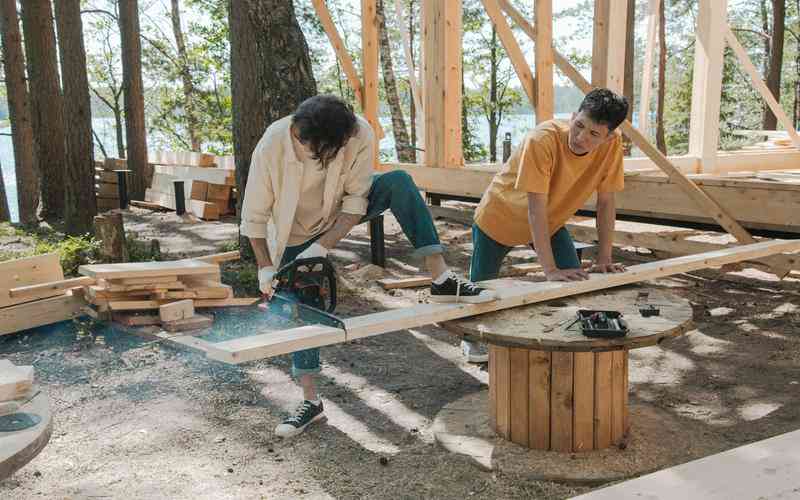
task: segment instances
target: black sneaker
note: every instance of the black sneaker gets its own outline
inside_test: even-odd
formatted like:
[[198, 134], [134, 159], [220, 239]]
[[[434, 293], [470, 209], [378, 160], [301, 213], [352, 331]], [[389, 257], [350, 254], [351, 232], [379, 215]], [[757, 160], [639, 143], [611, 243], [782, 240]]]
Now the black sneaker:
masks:
[[430, 298], [431, 302], [452, 302], [481, 303], [491, 301], [496, 299], [496, 291], [483, 288], [468, 280], [461, 278], [451, 272], [446, 280], [441, 284], [431, 283]]
[[293, 415], [285, 420], [275, 428], [275, 436], [286, 438], [293, 437], [301, 433], [310, 425], [315, 422], [326, 420], [322, 400], [317, 405], [308, 400], [304, 400]]

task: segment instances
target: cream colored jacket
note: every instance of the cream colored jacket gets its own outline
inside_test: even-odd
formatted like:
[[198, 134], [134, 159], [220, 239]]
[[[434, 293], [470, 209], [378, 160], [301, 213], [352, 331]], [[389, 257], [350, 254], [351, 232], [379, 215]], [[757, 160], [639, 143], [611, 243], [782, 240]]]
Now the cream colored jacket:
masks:
[[[299, 198], [302, 176], [302, 162], [298, 160], [293, 148], [290, 128], [292, 119], [291, 115], [274, 122], [268, 127], [253, 152], [243, 201], [240, 230], [241, 234], [251, 238], [266, 238], [274, 266], [279, 266], [288, 241], [298, 205], [304, 201]], [[372, 183], [374, 151], [374, 134], [368, 122], [357, 116], [358, 132], [340, 150], [332, 162], [328, 165], [324, 191], [323, 211], [325, 220], [333, 220], [340, 212], [365, 216], [368, 203], [367, 197]]]

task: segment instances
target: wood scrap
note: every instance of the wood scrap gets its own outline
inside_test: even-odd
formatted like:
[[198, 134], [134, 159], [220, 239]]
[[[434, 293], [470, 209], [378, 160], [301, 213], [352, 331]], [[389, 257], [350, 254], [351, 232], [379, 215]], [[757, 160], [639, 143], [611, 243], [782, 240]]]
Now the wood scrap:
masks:
[[167, 322], [180, 320], [190, 318], [195, 315], [193, 300], [180, 300], [167, 304], [161, 305], [159, 308], [159, 316], [162, 322]]
[[159, 315], [151, 314], [119, 313], [118, 313], [113, 315], [113, 321], [126, 326], [144, 326], [159, 325], [161, 322]]
[[8, 291], [11, 298], [28, 298], [37, 299], [52, 296], [52, 292], [61, 292], [73, 288], [95, 284], [95, 279], [90, 277], [75, 278], [26, 286], [13, 288]]
[[34, 370], [33, 366], [17, 366], [7, 359], [0, 359], [0, 402], [9, 401], [19, 399], [29, 392], [32, 387], [34, 380]]
[[[172, 332], [187, 332], [195, 330], [195, 331], [212, 327], [213, 319], [208, 316], [198, 314], [188, 318], [172, 321], [166, 321], [162, 323], [162, 327], [165, 331]], [[196, 333], [201, 333], [200, 331]]]

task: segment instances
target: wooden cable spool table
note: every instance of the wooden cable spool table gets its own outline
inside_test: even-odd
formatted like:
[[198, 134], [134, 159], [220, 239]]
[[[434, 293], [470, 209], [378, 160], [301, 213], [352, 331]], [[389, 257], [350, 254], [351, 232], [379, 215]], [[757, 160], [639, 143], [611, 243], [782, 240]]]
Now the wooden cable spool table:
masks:
[[[489, 345], [489, 385], [490, 425], [499, 436], [529, 448], [565, 452], [597, 450], [624, 443], [630, 426], [628, 415], [628, 353], [630, 349], [654, 345], [687, 331], [691, 326], [692, 310], [689, 301], [666, 290], [651, 287], [635, 286], [602, 291], [445, 322], [444, 328], [469, 340], [485, 342]], [[630, 329], [626, 337], [611, 339], [583, 337], [577, 324], [570, 326], [579, 309], [621, 311]], [[638, 307], [644, 303], [655, 305], [661, 311], [658, 316], [642, 317]]]
[[49, 398], [34, 385], [31, 398], [27, 401], [21, 401], [22, 405], [18, 411], [34, 415], [39, 419], [37, 424], [26, 429], [10, 432], [0, 432], [0, 480], [7, 478], [38, 455], [49, 441], [52, 430], [52, 419]]

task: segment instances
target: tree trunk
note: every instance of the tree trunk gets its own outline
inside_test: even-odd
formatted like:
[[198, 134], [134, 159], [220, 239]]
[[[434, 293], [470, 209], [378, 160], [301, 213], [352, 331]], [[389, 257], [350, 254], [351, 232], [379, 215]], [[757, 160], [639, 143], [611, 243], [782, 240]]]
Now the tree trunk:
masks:
[[[629, 103], [627, 119], [632, 122], [634, 104], [634, 95], [635, 33], [635, 0], [627, 0], [626, 42], [623, 93]], [[631, 139], [627, 135], [623, 135], [623, 148], [625, 156], [630, 156], [633, 146]]]
[[10, 222], [10, 213], [8, 201], [6, 193], [5, 185], [5, 181], [3, 175], [2, 169], [2, 165], [0, 165], [0, 222]]
[[[417, 131], [417, 122], [415, 98], [412, 93], [410, 84], [409, 91], [410, 109], [409, 113], [410, 137], [410, 143], [413, 148], [411, 152], [413, 155], [412, 161], [416, 163]], [[412, 62], [415, 61], [414, 54], [414, 38], [415, 34], [414, 25], [414, 0], [409, 1], [409, 20], [408, 25], [410, 58]], [[417, 74], [415, 68], [411, 66], [408, 70], [411, 78], [416, 78]]]
[[377, 0], [376, 13], [379, 31], [379, 45], [381, 65], [384, 86], [392, 120], [392, 126], [397, 156], [400, 162], [413, 162], [413, 151], [410, 146], [408, 134], [397, 89], [392, 59], [390, 42], [386, 25], [384, 4], [382, 0]]
[[762, 63], [763, 66], [762, 73], [766, 77], [769, 71], [769, 65], [771, 48], [770, 37], [770, 32], [769, 13], [767, 7], [767, 0], [760, 0], [760, 13], [761, 17], [763, 38], [762, 39], [764, 55]]
[[[773, 11], [771, 37], [772, 41], [771, 46], [769, 64], [769, 69], [766, 78], [766, 85], [772, 93], [777, 101], [780, 103], [781, 85], [781, 76], [783, 64], [785, 29], [785, 0], [772, 0]], [[775, 130], [777, 125], [777, 119], [769, 107], [765, 106], [764, 111], [763, 130]]]
[[62, 217], [65, 205], [64, 182], [65, 135], [63, 108], [63, 99], [60, 88], [57, 55], [52, 10], [50, 0], [28, 0], [21, 3], [27, 66], [31, 97], [31, 113], [36, 156], [40, 174], [41, 198], [41, 217], [50, 220]]
[[126, 242], [123, 219], [121, 213], [118, 212], [114, 213], [108, 213], [94, 217], [95, 236], [101, 242], [100, 249], [100, 253], [105, 261], [116, 263], [129, 261], [129, 257]]
[[39, 179], [38, 168], [35, 161], [34, 141], [25, 71], [25, 64], [15, 0], [0, 0], [0, 28], [2, 35], [3, 66], [5, 75], [15, 164], [18, 209], [20, 223], [31, 224], [36, 222], [39, 202]]
[[187, 129], [190, 139], [192, 151], [201, 152], [201, 144], [198, 134], [198, 121], [195, 108], [195, 88], [192, 79], [188, 55], [181, 26], [180, 11], [179, 0], [171, 0], [171, 14], [172, 26], [178, 52], [178, 58], [180, 65], [180, 71], [185, 102], [184, 111], [186, 115]]
[[490, 55], [490, 94], [489, 98], [490, 102], [489, 123], [489, 146], [490, 162], [493, 163], [497, 162], [497, 138], [499, 123], [497, 112], [498, 105], [497, 98], [497, 86], [498, 58], [497, 35], [495, 28], [493, 26], [492, 31]]
[[[307, 44], [296, 18], [292, 0], [228, 0], [231, 52], [231, 82], [234, 150], [235, 155], [237, 188], [239, 193], [245, 193], [252, 152], [267, 126], [276, 120], [293, 113], [301, 102], [317, 93]], [[249, 244], [243, 241], [241, 247], [243, 254], [248, 255]], [[237, 201], [237, 215], [241, 214], [242, 195]]]
[[143, 200], [146, 188], [150, 186], [153, 175], [153, 168], [149, 164], [147, 158], [147, 148], [141, 63], [141, 47], [138, 4], [138, 0], [119, 0], [119, 20], [121, 39], [126, 130], [127, 148], [127, 164], [132, 173], [129, 185], [130, 197], [135, 200]]
[[65, 197], [65, 233], [73, 235], [91, 233], [93, 218], [97, 213], [94, 172], [94, 155], [89, 88], [79, 0], [58, 0], [55, 4], [59, 52], [61, 60], [64, 94], [65, 114], [70, 117], [70, 125], [66, 138]]
[[665, 156], [667, 153], [664, 119], [666, 86], [666, 66], [667, 56], [665, 20], [665, 0], [660, 1], [659, 26], [659, 52], [658, 75], [659, 84], [658, 88], [657, 105], [657, 120], [656, 136], [657, 147]]

